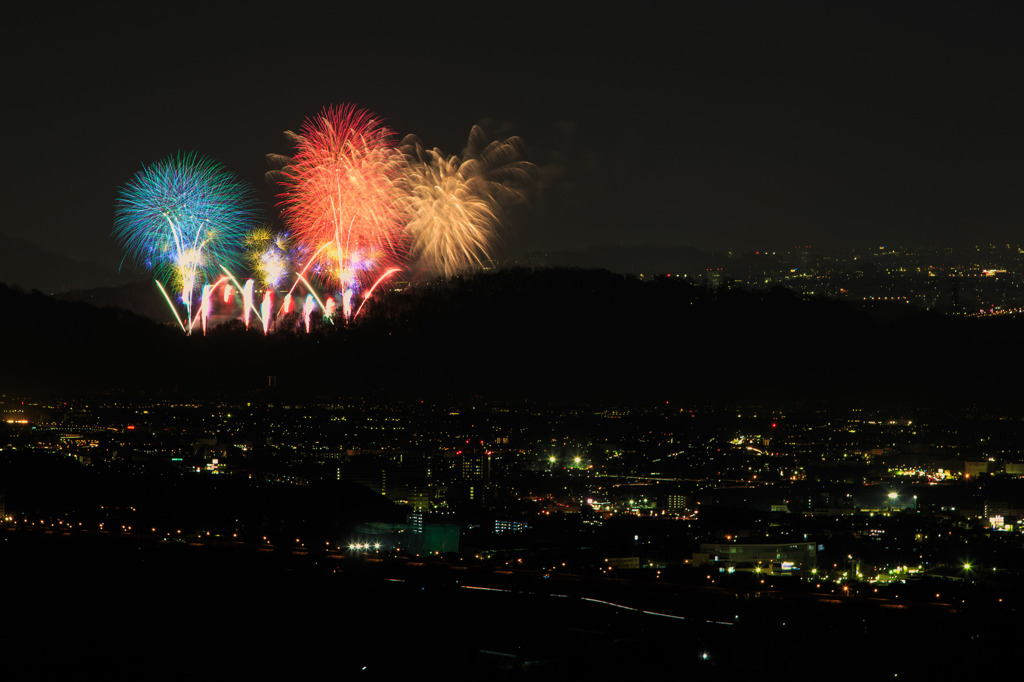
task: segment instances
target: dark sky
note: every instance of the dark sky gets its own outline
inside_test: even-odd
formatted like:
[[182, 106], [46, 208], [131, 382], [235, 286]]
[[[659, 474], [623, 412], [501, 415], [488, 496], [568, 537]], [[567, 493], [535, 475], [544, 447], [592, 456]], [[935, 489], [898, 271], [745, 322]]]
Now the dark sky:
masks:
[[163, 4], [115, 11], [83, 4], [70, 11], [39, 2], [16, 11], [4, 21], [5, 218], [0, 230], [82, 259], [116, 264], [121, 251], [110, 235], [116, 189], [145, 163], [181, 150], [194, 150], [219, 160], [272, 198], [262, 179], [266, 152], [288, 152], [281, 131], [298, 128], [326, 105], [353, 102], [382, 116], [398, 134], [415, 133], [428, 145], [458, 154], [472, 125], [485, 119], [494, 131], [521, 135], [542, 175], [541, 192], [509, 244], [511, 250], [574, 248], [611, 243], [650, 243], [741, 250], [809, 243], [822, 247], [868, 244], [1016, 241], [1024, 216], [1021, 196], [1024, 102], [1020, 79], [1024, 63], [1015, 14], [974, 3], [790, 3], [714, 2], [709, 6], [640, 15], [621, 3], [602, 15], [589, 5], [578, 14], [489, 5], [462, 15], [355, 8], [338, 2], [334, 11], [284, 2], [262, 15], [246, 8], [194, 10]]

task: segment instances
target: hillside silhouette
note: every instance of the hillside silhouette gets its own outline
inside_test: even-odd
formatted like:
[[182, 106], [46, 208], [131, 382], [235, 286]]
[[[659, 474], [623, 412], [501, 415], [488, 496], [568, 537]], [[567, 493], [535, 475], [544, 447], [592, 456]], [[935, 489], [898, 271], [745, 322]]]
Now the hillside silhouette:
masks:
[[605, 271], [557, 268], [505, 270], [425, 284], [375, 296], [355, 324], [328, 324], [317, 318], [309, 335], [299, 330], [298, 317], [280, 321], [279, 331], [268, 336], [235, 320], [187, 338], [174, 323], [161, 324], [118, 308], [94, 306], [0, 286], [7, 354], [0, 391], [37, 393], [269, 394], [292, 397], [386, 396], [410, 398], [475, 395], [527, 400], [648, 400], [653, 399], [796, 400], [841, 399], [899, 401], [910, 398], [933, 402], [1016, 401], [1021, 372], [1011, 353], [1022, 330], [1020, 321], [955, 318], [898, 306], [874, 313], [844, 302], [822, 299], [805, 300], [789, 290], [711, 290], [669, 277], [642, 280]]

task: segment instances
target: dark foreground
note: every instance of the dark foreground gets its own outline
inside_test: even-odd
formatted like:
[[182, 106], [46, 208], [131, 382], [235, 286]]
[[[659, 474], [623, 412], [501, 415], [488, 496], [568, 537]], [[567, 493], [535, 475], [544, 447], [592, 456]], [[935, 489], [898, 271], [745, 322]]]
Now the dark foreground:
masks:
[[535, 574], [480, 571], [440, 563], [331, 557], [323, 553], [260, 552], [249, 548], [156, 544], [119, 538], [59, 536], [5, 531], [0, 534], [0, 565], [4, 566], [3, 679], [141, 679], [339, 676], [390, 680], [398, 676], [563, 679], [631, 675], [731, 679], [748, 676], [779, 680], [810, 676], [834, 679], [945, 679], [1007, 670], [1020, 629], [1011, 610], [974, 611], [937, 604], [893, 608], [867, 600], [824, 600], [795, 595], [741, 595], [713, 589], [590, 579], [564, 581]]

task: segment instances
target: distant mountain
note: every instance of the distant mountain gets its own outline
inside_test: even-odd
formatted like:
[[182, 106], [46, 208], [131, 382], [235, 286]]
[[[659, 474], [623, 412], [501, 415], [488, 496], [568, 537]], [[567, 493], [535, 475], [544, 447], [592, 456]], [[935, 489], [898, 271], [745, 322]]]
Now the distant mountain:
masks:
[[116, 307], [146, 317], [161, 323], [171, 321], [171, 315], [164, 300], [151, 278], [115, 286], [82, 289], [56, 294], [54, 298], [64, 301], [84, 302], [99, 307]]
[[48, 294], [72, 291], [78, 289], [113, 285], [117, 283], [117, 273], [113, 270], [89, 263], [84, 263], [54, 253], [38, 245], [0, 233], [0, 282], [21, 287], [27, 290], [35, 289]]
[[520, 259], [520, 264], [537, 267], [567, 267], [587, 269], [603, 269], [622, 274], [644, 275], [665, 274], [688, 274], [692, 276], [702, 274], [709, 268], [722, 266], [727, 260], [726, 256], [703, 251], [695, 248], [660, 245], [604, 245], [580, 250], [540, 252], [532, 253]]

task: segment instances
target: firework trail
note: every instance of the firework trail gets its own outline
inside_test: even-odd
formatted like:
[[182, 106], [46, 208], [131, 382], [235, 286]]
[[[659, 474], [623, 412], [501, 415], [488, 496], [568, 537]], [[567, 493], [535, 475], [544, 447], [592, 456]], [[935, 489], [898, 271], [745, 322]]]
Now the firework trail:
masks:
[[244, 321], [246, 329], [249, 327], [250, 313], [255, 311], [254, 302], [254, 279], [248, 279], [245, 284], [243, 290]]
[[183, 331], [187, 333], [191, 326], [187, 329], [181, 318], [170, 296], [168, 295], [166, 290], [159, 280], [154, 280], [157, 286]]
[[224, 281], [230, 280], [238, 291], [242, 292], [243, 302], [243, 314], [246, 328], [248, 329], [250, 313], [255, 314], [262, 324], [263, 322], [262, 318], [255, 307], [253, 290], [254, 286], [254, 282], [251, 278], [247, 280], [245, 285], [240, 284], [231, 272], [227, 268], [222, 266], [221, 268], [225, 274]]
[[359, 307], [356, 311], [353, 319], [358, 316], [366, 302], [370, 299], [374, 291], [384, 280], [399, 271], [401, 269], [396, 267], [388, 270], [372, 285], [365, 295]]
[[168, 157], [143, 168], [121, 188], [117, 202], [114, 234], [122, 243], [128, 257], [141, 266], [153, 271], [158, 282], [167, 282], [185, 307], [187, 320], [192, 320], [192, 301], [195, 290], [212, 279], [220, 266], [238, 264], [242, 237], [251, 227], [257, 216], [256, 203], [253, 191], [215, 161], [193, 153]]
[[305, 302], [303, 306], [303, 318], [305, 325], [306, 332], [309, 333], [311, 321], [311, 315], [316, 307], [316, 303], [312, 294], [307, 294]]
[[370, 113], [350, 105], [326, 109], [306, 124], [296, 139], [296, 154], [277, 171], [287, 187], [282, 195], [283, 214], [295, 239], [307, 250], [316, 254], [303, 270], [312, 265], [311, 274], [337, 287], [342, 296], [344, 315], [350, 318], [352, 297], [401, 260], [405, 250], [406, 240], [401, 227], [400, 182], [405, 159], [391, 144], [392, 133]]
[[353, 300], [353, 291], [350, 287], [342, 293], [342, 306], [343, 314], [346, 319], [350, 319], [352, 317], [353, 305], [352, 298]]
[[292, 312], [291, 307], [292, 295], [297, 285], [301, 282], [312, 292], [312, 287], [309, 282], [304, 276], [314, 264], [319, 254], [331, 244], [328, 243], [323, 245], [313, 253], [311, 257], [306, 257], [308, 254], [304, 252], [309, 250], [303, 250], [300, 245], [299, 249], [300, 253], [298, 260], [304, 260], [306, 264], [301, 271], [296, 273], [296, 277], [286, 294], [284, 304], [278, 314], [286, 314]]
[[[200, 299], [200, 308], [196, 315], [197, 316], [191, 320], [190, 329], [194, 327], [197, 321], [201, 319], [202, 327], [205, 336], [208, 326], [208, 319], [213, 313], [213, 300], [214, 293], [217, 287], [227, 282], [229, 277], [225, 275], [212, 284], [204, 284]], [[231, 298], [225, 297], [225, 303], [229, 302]], [[225, 290], [230, 289], [230, 285], [225, 285]]]
[[208, 319], [212, 311], [212, 292], [213, 286], [209, 284], [205, 284], [202, 290], [200, 310], [203, 334], [206, 335], [208, 324]]
[[445, 157], [439, 149], [426, 150], [414, 134], [404, 138], [400, 148], [407, 162], [404, 179], [405, 201], [409, 221], [405, 229], [412, 241], [411, 252], [420, 268], [433, 274], [447, 277], [483, 266], [492, 259], [499, 234], [501, 208], [525, 197], [533, 183], [535, 172], [533, 165], [522, 160], [522, 141], [517, 137], [489, 142], [481, 127], [473, 126], [462, 160], [456, 156]]
[[273, 291], [268, 289], [264, 294], [263, 300], [261, 304], [261, 311], [264, 333], [267, 334], [269, 330], [271, 319], [273, 303]]

